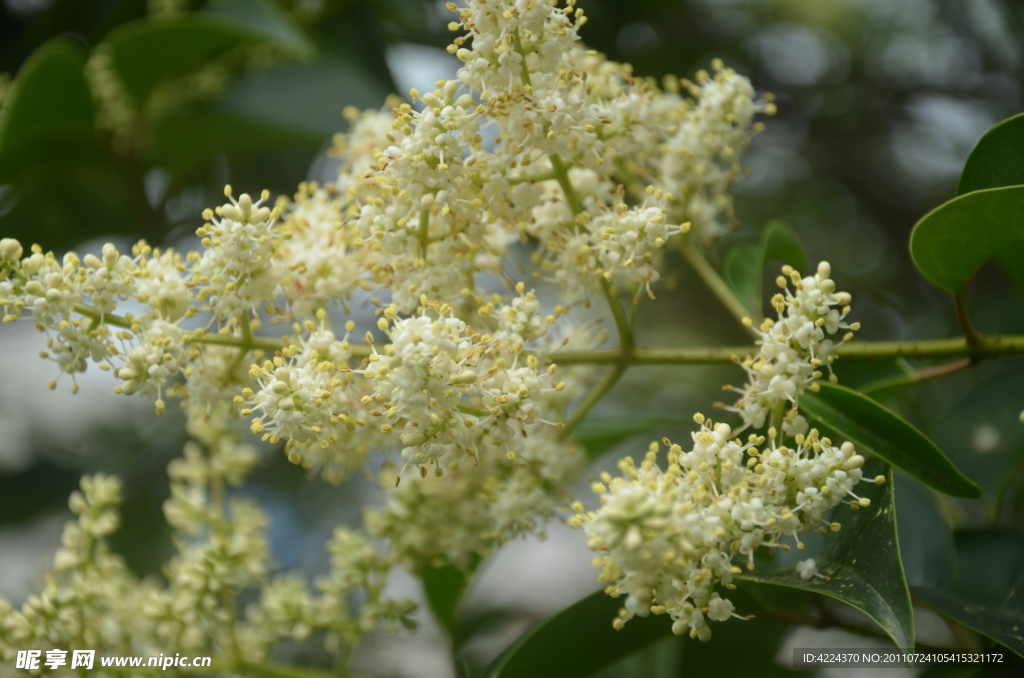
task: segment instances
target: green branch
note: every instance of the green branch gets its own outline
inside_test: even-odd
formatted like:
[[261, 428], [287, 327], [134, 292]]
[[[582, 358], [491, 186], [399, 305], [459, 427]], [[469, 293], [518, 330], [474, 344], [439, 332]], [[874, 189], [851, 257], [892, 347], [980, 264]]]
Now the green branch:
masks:
[[203, 334], [199, 335], [191, 335], [188, 340], [189, 343], [218, 345], [238, 347], [244, 350], [262, 350], [272, 352], [281, 350], [285, 345], [282, 340], [268, 337], [253, 337], [248, 343], [244, 338], [231, 335], [211, 334]]
[[559, 184], [574, 215], [579, 215], [584, 211], [581, 200], [570, 180], [568, 172], [570, 168], [569, 164], [564, 161], [559, 154], [555, 153], [549, 156], [553, 169], [553, 175]]
[[[759, 346], [710, 346], [671, 348], [634, 346], [629, 322], [617, 298], [612, 297], [615, 302], [611, 307], [616, 326], [626, 339], [623, 343], [629, 350], [565, 351], [553, 353], [552, 358], [560, 364], [627, 365], [717, 364], [733, 363], [733, 356], [755, 355], [759, 350]], [[1024, 335], [978, 335], [976, 342], [969, 343], [965, 337], [941, 339], [898, 341], [855, 341], [841, 345], [834, 350], [834, 354], [845, 359], [867, 360], [899, 357], [915, 358], [971, 357], [981, 359], [1006, 355], [1024, 354]], [[282, 339], [254, 336], [247, 342], [244, 337], [216, 334], [190, 335], [190, 343], [232, 346], [250, 350], [279, 351], [285, 346]], [[131, 329], [132, 321], [122, 316], [103, 313], [102, 319], [105, 324]], [[100, 314], [85, 306], [75, 306], [75, 312], [99, 321]], [[354, 358], [366, 358], [370, 353], [369, 347], [351, 346], [351, 352]]]
[[427, 252], [429, 236], [429, 232], [430, 208], [424, 208], [420, 214], [420, 219], [419, 228], [417, 236], [420, 243], [421, 255], [425, 262], [427, 258]]
[[743, 325], [752, 336], [759, 338], [760, 334], [756, 328], [747, 325], [743, 320], [751, 318], [751, 312], [742, 302], [732, 289], [699, 250], [690, 244], [684, 244], [680, 249], [682, 253], [694, 270], [712, 292], [732, 315]]
[[[974, 356], [978, 358], [985, 358], [1024, 353], [1024, 335], [1006, 336], [982, 336], [977, 345], [969, 346], [964, 338], [892, 342], [853, 341], [836, 348], [834, 354], [844, 359], [867, 360], [899, 357], [914, 358], [928, 358]], [[726, 364], [734, 361], [734, 356], [756, 355], [760, 348], [755, 345], [742, 346], [663, 348], [634, 347], [627, 355], [616, 349], [593, 351], [564, 351], [551, 354], [551, 359], [561, 365], [576, 364], [613, 365], [617, 364], [644, 365]]]
[[576, 409], [565, 424], [564, 428], [559, 432], [559, 439], [564, 440], [568, 438], [575, 427], [582, 422], [588, 413], [618, 382], [628, 368], [630, 364], [620, 362], [613, 367], [599, 384], [589, 392], [586, 398]]
[[964, 284], [959, 291], [954, 297], [954, 308], [957, 321], [968, 345], [974, 346], [979, 344], [982, 340], [981, 336], [971, 323], [966, 306], [966, 297], [968, 285]]
[[[612, 369], [598, 385], [590, 391], [585, 399], [575, 410], [560, 433], [559, 438], [564, 440], [570, 436], [573, 429], [586, 417], [589, 412], [618, 382], [629, 367], [635, 344], [631, 322], [625, 311], [608, 278], [601, 274], [600, 281], [602, 291], [613, 317], [619, 339], [619, 347], [616, 353], [619, 359]], [[569, 175], [570, 166], [555, 152], [549, 156], [555, 178], [559, 184], [574, 215], [578, 216], [584, 212], [582, 201], [571, 181]]]
[[132, 329], [132, 321], [127, 318], [113, 314], [103, 314], [87, 306], [79, 304], [74, 306], [73, 311], [83, 316], [87, 317], [98, 323], [101, 322], [105, 324], [128, 329]]
[[516, 185], [522, 183], [536, 183], [556, 179], [556, 174], [553, 171], [535, 175], [529, 175], [513, 178], [508, 180], [510, 185]]
[[532, 88], [532, 84], [529, 72], [529, 68], [527, 62], [527, 56], [529, 52], [524, 49], [518, 29], [517, 27], [513, 34], [514, 40], [514, 49], [522, 56], [521, 67], [521, 75], [524, 85], [528, 86]]
[[616, 326], [620, 341], [620, 347], [619, 351], [620, 355], [627, 357], [632, 353], [635, 343], [631, 323], [620, 301], [613, 291], [611, 284], [602, 275], [601, 280], [602, 290], [610, 308]]

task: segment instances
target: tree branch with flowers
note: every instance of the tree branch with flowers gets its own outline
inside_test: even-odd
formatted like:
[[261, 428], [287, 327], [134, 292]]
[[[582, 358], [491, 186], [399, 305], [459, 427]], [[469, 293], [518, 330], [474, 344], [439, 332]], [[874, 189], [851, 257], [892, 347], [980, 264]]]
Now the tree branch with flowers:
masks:
[[[276, 643], [321, 635], [341, 676], [360, 637], [375, 627], [413, 627], [413, 602], [389, 597], [384, 585], [393, 567], [422, 576], [435, 613], [453, 632], [455, 602], [430, 589], [439, 569], [448, 568], [464, 587], [488, 553], [563, 516], [586, 536], [604, 589], [530, 631], [487, 668], [487, 676], [522, 676], [576, 624], [603, 638], [587, 659], [567, 648], [562, 675], [585, 675], [670, 633], [713, 643], [719, 624], [741, 625], [774, 609], [748, 597], [762, 585], [806, 591], [854, 606], [900, 649], [914, 648], [914, 610], [900, 556], [894, 515], [893, 468], [950, 496], [976, 497], [981, 491], [924, 435], [874, 399], [836, 384], [833, 361], [903, 357], [947, 361], [910, 370], [884, 387], [894, 389], [952, 374], [984, 359], [1024, 353], [1024, 336], [985, 336], [972, 328], [964, 292], [976, 268], [1022, 242], [1019, 218], [987, 221], [967, 239], [958, 229], [981, 213], [1008, 214], [1022, 187], [977, 186], [920, 221], [910, 244], [920, 270], [954, 298], [964, 337], [878, 342], [854, 340], [853, 298], [838, 289], [827, 261], [805, 271], [793, 260], [782, 268], [767, 318], [732, 273], [761, 281], [766, 255], [722, 272], [706, 255], [731, 220], [729, 189], [741, 174], [740, 154], [776, 106], [720, 60], [690, 80], [668, 79], [663, 88], [581, 45], [578, 33], [587, 18], [574, 2], [473, 0], [453, 11], [458, 77], [378, 111], [360, 112], [334, 149], [342, 164], [335, 182], [302, 184], [292, 198], [224, 191], [228, 202], [204, 212], [200, 250], [179, 252], [138, 242], [128, 254], [108, 243], [99, 255], [56, 254], [8, 238], [0, 242], [0, 305], [5, 323], [31, 320], [47, 338], [42, 357], [56, 363], [55, 389], [93, 365], [114, 375], [118, 393], [149, 398], [160, 415], [175, 398], [184, 411], [191, 440], [169, 469], [171, 496], [163, 507], [178, 549], [161, 584], [137, 579], [105, 543], [118, 524], [119, 479], [101, 474], [83, 477], [47, 586], [17, 610], [0, 600], [0, 659], [11, 661], [18, 650], [59, 644], [132, 655], [171, 651], [213, 654], [217, 671], [270, 678], [321, 675], [316, 669], [270, 663]], [[328, 545], [332, 569], [316, 581], [269, 571], [265, 514], [256, 502], [231, 495], [257, 464], [249, 435], [281, 448], [290, 462], [334, 484], [365, 470], [371, 455], [385, 454], [383, 504], [365, 508], [366, 533], [339, 527]], [[713, 419], [697, 412], [688, 442], [659, 441], [593, 480], [596, 504], [570, 495], [590, 459], [580, 425], [634, 365], [736, 364], [744, 379]], [[667, 250], [676, 250], [753, 339], [751, 346], [651, 347], [637, 345], [636, 306], [654, 304]], [[978, 622], [942, 592], [915, 591], [914, 596], [958, 624], [1023, 653], [1020, 634]], [[595, 302], [606, 309], [615, 348], [579, 321]], [[348, 306], [367, 293], [375, 295], [377, 326], [357, 328]], [[779, 553], [805, 549], [805, 534], [824, 534], [820, 555], [781, 565]], [[239, 594], [252, 588], [260, 593], [244, 608]], [[511, 265], [525, 251], [529, 267]]]

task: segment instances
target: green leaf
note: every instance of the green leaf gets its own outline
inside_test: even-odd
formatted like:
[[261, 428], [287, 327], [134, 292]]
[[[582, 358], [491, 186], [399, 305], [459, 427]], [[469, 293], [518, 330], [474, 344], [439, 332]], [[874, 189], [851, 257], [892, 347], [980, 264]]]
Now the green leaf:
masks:
[[759, 309], [761, 304], [760, 295], [762, 268], [762, 249], [754, 245], [738, 245], [730, 250], [725, 256], [722, 266], [723, 275], [730, 286], [735, 291], [737, 296], [752, 313]]
[[156, 21], [145, 19], [124, 24], [111, 31], [106, 40], [112, 51], [115, 67], [129, 94], [138, 102], [143, 102], [158, 83], [166, 79], [182, 75], [208, 64], [211, 60], [235, 46], [264, 39], [264, 35], [241, 22], [211, 15], [186, 14]]
[[1005, 602], [1024, 567], [1024, 537], [1018, 532], [1006, 529], [959, 530], [955, 535], [958, 577], [954, 593], [989, 605], [1000, 605]]
[[436, 567], [427, 567], [421, 574], [425, 596], [433, 614], [449, 633], [454, 637], [456, 618], [456, 612], [460, 598], [465, 590], [468, 582], [466, 575], [459, 569], [451, 565], [444, 565]]
[[70, 144], [76, 147], [94, 147], [93, 107], [87, 84], [83, 75], [84, 59], [80, 49], [68, 38], [55, 38], [37, 49], [20, 69], [4, 104], [0, 125], [0, 177], [12, 178], [26, 166], [54, 156], [67, 158]]
[[894, 498], [895, 492], [892, 470], [883, 462], [873, 457], [864, 467], [865, 478], [885, 475], [885, 483], [877, 485], [869, 481], [860, 483], [856, 489], [858, 494], [871, 500], [870, 507], [855, 510], [843, 503], [835, 509], [832, 519], [842, 525], [840, 532], [828, 532], [821, 553], [816, 559], [818, 569], [828, 580], [813, 577], [805, 581], [799, 577], [794, 567], [760, 567], [751, 572], [738, 575], [740, 579], [816, 592], [844, 602], [862, 611], [883, 629], [900, 649], [911, 650], [914, 646], [914, 621], [909, 592], [903, 570], [898, 539]]
[[147, 144], [147, 160], [176, 173], [185, 172], [212, 160], [220, 153], [228, 155], [253, 151], [300, 149], [309, 154], [315, 152], [322, 142], [321, 136], [303, 130], [286, 127], [244, 117], [240, 115], [215, 110], [195, 112], [161, 118], [153, 124]]
[[948, 520], [940, 511], [932, 491], [902, 475], [896, 475], [897, 496], [896, 500], [898, 532], [901, 556], [907, 581], [910, 586], [926, 586], [943, 589], [953, 584], [956, 578], [956, 554], [952, 530]]
[[624, 420], [610, 420], [588, 419], [581, 423], [575, 430], [575, 438], [586, 450], [589, 459], [595, 459], [618, 444], [634, 436], [666, 428], [679, 427], [683, 425], [677, 420], [666, 418], [649, 418], [641, 417]]
[[950, 593], [934, 589], [914, 587], [913, 591], [915, 596], [940, 613], [955, 620], [963, 625], [1004, 645], [1018, 654], [1024, 656], [1024, 614], [992, 606], [979, 604]]
[[833, 365], [833, 370], [842, 384], [876, 399], [890, 394], [909, 384], [911, 379], [915, 377], [915, 371], [905, 358], [900, 357], [892, 359], [883, 359], [859, 361], [841, 361]]
[[960, 179], [957, 194], [962, 195], [973, 191], [1024, 184], [1024, 113], [1004, 120], [987, 131], [972, 151], [967, 160]]
[[916, 266], [932, 283], [952, 294], [959, 292], [968, 282], [977, 270], [989, 260], [996, 259], [1002, 264], [1018, 286], [1024, 286], [1024, 185], [976, 191], [960, 196], [940, 206], [921, 219], [914, 227], [910, 240], [910, 250]]
[[913, 587], [914, 594], [934, 609], [983, 635], [988, 636], [1024, 657], [1024, 588], [1024, 539], [1016, 532], [997, 530], [962, 531], [956, 535], [956, 545], [958, 576], [956, 587], [950, 591], [935, 587]]
[[790, 265], [805, 275], [812, 274], [803, 246], [797, 234], [785, 221], [775, 219], [768, 223], [762, 236], [762, 266], [773, 260], [778, 260]]
[[122, 168], [105, 155], [96, 140], [93, 105], [83, 72], [84, 58], [78, 45], [64, 37], [46, 43], [34, 52], [18, 73], [0, 117], [0, 184], [5, 184], [0, 195], [0, 234], [21, 240], [24, 244], [37, 243], [48, 249], [68, 246], [92, 237], [117, 233], [137, 233], [149, 208], [141, 191], [133, 193]]
[[[686, 675], [702, 675], [706, 672], [719, 671], [725, 663], [738, 672], [748, 668], [768, 678], [796, 675], [795, 671], [775, 665], [773, 661], [779, 644], [793, 627], [772, 615], [770, 611], [783, 609], [790, 614], [807, 602], [804, 593], [747, 582], [727, 595], [740, 615], [754, 614], [754, 618], [745, 621], [735, 620], [713, 625], [713, 637], [708, 643], [686, 637], [676, 637], [671, 634], [671, 621], [667, 615], [644, 618], [635, 617], [620, 631], [614, 631], [610, 625], [622, 603], [599, 591], [536, 624], [482, 673], [486, 677], [583, 678], [604, 670], [600, 675], [650, 675], [649, 672], [611, 672], [623, 667], [622, 661], [662, 642], [672, 645], [677, 659], [670, 663], [682, 668]], [[735, 655], [738, 646], [745, 648], [741, 658]], [[641, 665], [633, 668], [643, 670], [651, 667]], [[563, 661], [561, 654], [572, 655]], [[679, 675], [677, 670], [664, 675]]]
[[138, 236], [149, 208], [143, 197], [133, 192], [124, 172], [112, 162], [102, 157], [97, 150], [95, 155], [68, 154], [63, 163], [55, 162], [39, 163], [19, 172], [11, 188], [0, 195], [0, 232], [5, 237], [18, 238], [23, 244], [38, 243], [45, 249], [66, 248], [90, 238], [120, 234]]
[[883, 400], [922, 380], [904, 359], [907, 368], [900, 373], [887, 377], [875, 380], [859, 386], [856, 390], [875, 400]]
[[584, 678], [605, 667], [613, 664], [671, 635], [672, 619], [667, 615], [632, 618], [620, 632], [611, 627], [622, 605], [622, 600], [609, 597], [602, 589], [536, 624], [494, 661], [485, 674], [489, 678], [536, 678], [543, 676], [566, 678]]
[[297, 55], [309, 57], [316, 49], [289, 16], [283, 12], [276, 4], [267, 0], [214, 0], [203, 10], [212, 15], [228, 18], [244, 24], [254, 32], [277, 44], [288, 48]]
[[952, 496], [977, 497], [981, 495], [981, 489], [961, 472], [932, 441], [910, 424], [869, 397], [844, 387], [820, 381], [820, 391], [816, 393], [807, 392], [800, 398], [800, 409], [825, 435], [850, 441], [862, 449], [880, 457], [922, 483]]
[[808, 270], [807, 258], [798, 236], [789, 225], [778, 219], [769, 222], [762, 233], [760, 245], [739, 245], [730, 250], [723, 262], [723, 275], [747, 309], [760, 318], [762, 306], [762, 282], [766, 266], [770, 261], [777, 260], [789, 265], [806, 274]]
[[[739, 615], [755, 614], [753, 619], [735, 620], [713, 625], [713, 637], [708, 643], [685, 636], [679, 640], [683, 646], [680, 665], [687, 675], [700, 676], [722, 673], [722, 668], [728, 666], [730, 675], [749, 675], [761, 678], [778, 678], [807, 675], [803, 670], [785, 668], [775, 662], [777, 651], [784, 638], [791, 633], [793, 626], [771, 614], [776, 610], [783, 610], [789, 614], [798, 613], [800, 607], [809, 606], [806, 593], [792, 589], [745, 582], [727, 596], [734, 604]], [[742, 648], [742, 653], [737, 653], [737, 648]]]
[[961, 385], [963, 395], [949, 409], [937, 413], [928, 431], [933, 440], [949, 453], [952, 460], [969, 478], [980, 486], [991, 515], [998, 515], [1003, 503], [1003, 498], [1024, 462], [1024, 428], [1017, 417], [1024, 408], [1024, 391], [1019, 387], [1024, 381], [1024, 365], [1010, 360], [1000, 370], [976, 383]]
[[[223, 95], [221, 108], [225, 113], [265, 124], [308, 134], [315, 134], [324, 142], [346, 125], [342, 115], [344, 108], [350, 105], [360, 108], [377, 108], [388, 93], [365, 70], [339, 59], [325, 57], [308, 64], [285, 64], [272, 68], [246, 73], [235, 79]], [[281, 106], [282, 101], [288, 102], [288, 106]]]

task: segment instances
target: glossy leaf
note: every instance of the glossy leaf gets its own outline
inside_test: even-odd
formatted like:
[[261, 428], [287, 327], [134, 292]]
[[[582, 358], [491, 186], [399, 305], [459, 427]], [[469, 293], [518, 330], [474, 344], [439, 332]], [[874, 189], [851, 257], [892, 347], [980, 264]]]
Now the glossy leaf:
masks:
[[618, 444], [634, 436], [662, 429], [682, 426], [680, 421], [667, 418], [655, 418], [642, 417], [633, 419], [615, 420], [586, 419], [575, 430], [575, 438], [585, 449], [590, 460], [595, 459]]
[[1009, 361], [994, 373], [974, 383], [965, 383], [956, 390], [964, 395], [949, 408], [937, 413], [928, 431], [933, 440], [949, 453], [951, 460], [973, 481], [981, 487], [985, 501], [991, 513], [995, 514], [999, 511], [1006, 493], [1024, 462], [1024, 428], [1017, 417], [1024, 408], [1024, 391], [1019, 387], [1024, 381], [1024, 366], [1015, 361]]
[[834, 510], [832, 520], [841, 523], [841, 531], [826, 534], [821, 554], [815, 559], [819, 572], [828, 578], [801, 579], [793, 567], [759, 567], [738, 577], [745, 580], [811, 591], [837, 599], [862, 611], [883, 629], [898, 647], [908, 650], [914, 647], [914, 621], [909, 592], [903, 570], [897, 533], [893, 473], [885, 463], [875, 457], [864, 466], [865, 478], [884, 475], [886, 481], [880, 486], [866, 480], [856, 487], [858, 495], [871, 499], [870, 507], [854, 510], [844, 503]]
[[1004, 645], [1024, 657], [1024, 547], [1024, 539], [1016, 532], [992, 530], [965, 531], [956, 535], [956, 545], [958, 576], [956, 586], [951, 590], [925, 586], [913, 588], [914, 595], [941, 613], [982, 634]]
[[306, 131], [263, 122], [235, 114], [218, 111], [201, 111], [162, 118], [153, 124], [147, 150], [148, 160], [173, 172], [184, 172], [209, 161], [219, 153], [229, 155], [271, 149], [300, 149], [308, 155], [314, 153], [322, 141], [319, 136]]
[[24, 244], [37, 243], [48, 249], [72, 244], [93, 237], [115, 233], [137, 233], [145, 219], [139, 217], [150, 209], [143, 196], [133, 194], [121, 168], [105, 155], [96, 141], [92, 100], [83, 74], [84, 57], [78, 45], [66, 38], [56, 38], [37, 49], [18, 72], [0, 117], [0, 220], [0, 232], [6, 237], [19, 238]]
[[762, 268], [770, 261], [777, 260], [790, 265], [805, 275], [813, 274], [809, 267], [807, 257], [802, 244], [798, 236], [788, 224], [781, 220], [775, 219], [768, 223], [762, 236]]
[[1024, 113], [1007, 119], [988, 130], [969, 155], [960, 178], [957, 194], [961, 195], [973, 191], [1024, 184]]
[[806, 392], [800, 399], [800, 410], [826, 435], [837, 440], [848, 440], [862, 449], [880, 457], [922, 483], [952, 496], [977, 497], [981, 494], [980, 488], [963, 474], [933, 442], [909, 423], [867, 396], [839, 385], [821, 382], [819, 393]]
[[915, 370], [903, 357], [892, 359], [882, 359], [858, 361], [840, 361], [833, 365], [833, 370], [843, 385], [877, 399], [882, 396], [892, 393], [909, 384], [915, 376]]
[[[663, 642], [675, 646], [676, 664], [685, 675], [697, 675], [720, 669], [726, 662], [735, 670], [749, 669], [770, 678], [796, 675], [796, 671], [777, 666], [773, 661], [778, 646], [791, 627], [773, 616], [768, 608], [792, 610], [801, 603], [794, 597], [805, 595], [795, 591], [781, 597], [775, 594], [783, 589], [747, 582], [727, 595], [741, 615], [753, 614], [755, 618], [745, 621], [735, 620], [712, 624], [713, 636], [710, 642], [671, 635], [671, 621], [667, 615], [644, 618], [634, 617], [620, 632], [611, 629], [610, 620], [615, 618], [622, 601], [610, 598], [600, 590], [572, 606], [538, 623], [496, 660], [483, 674], [489, 678], [513, 678], [521, 676], [532, 678], [583, 678], [612, 667], [646, 649]], [[735, 647], [744, 646], [743, 657], [735, 657]], [[559, 658], [564, 652], [573, 656], [566, 662]]]
[[940, 511], [932, 491], [902, 475], [896, 475], [897, 501], [897, 523], [901, 556], [907, 581], [910, 586], [928, 586], [942, 589], [951, 586], [956, 579], [956, 553], [952, 530], [948, 520]]
[[[736, 613], [742, 616], [752, 614], [754, 618], [746, 620], [731, 619], [726, 622], [712, 624], [713, 636], [708, 643], [684, 636], [678, 640], [682, 645], [680, 666], [682, 671], [675, 675], [702, 676], [721, 674], [724, 666], [731, 675], [747, 675], [762, 678], [785, 678], [789, 676], [807, 676], [805, 671], [780, 666], [775, 660], [779, 646], [792, 631], [792, 625], [772, 615], [771, 611], [780, 610], [793, 614], [808, 603], [806, 594], [792, 589], [742, 582], [736, 590], [728, 592], [727, 597], [736, 607]], [[744, 651], [738, 654], [736, 649], [741, 647]]]
[[672, 619], [667, 615], [636, 617], [629, 621], [622, 630], [617, 631], [611, 626], [624, 600], [612, 598], [599, 590], [535, 625], [493, 662], [484, 675], [490, 678], [536, 678], [540, 677], [583, 678], [632, 655], [671, 635]]
[[301, 56], [309, 56], [315, 51], [315, 47], [309, 41], [298, 26], [274, 3], [267, 0], [213, 0], [204, 10], [211, 15], [230, 19], [245, 25], [255, 33], [261, 35], [266, 39], [289, 49], [294, 53]]
[[[324, 143], [346, 125], [341, 112], [349, 105], [362, 109], [379, 106], [387, 93], [367, 72], [350, 63], [335, 58], [324, 58], [309, 64], [285, 64], [264, 70], [249, 72], [235, 79], [223, 95], [222, 111], [227, 114], [245, 118], [262, 124], [314, 135]], [[288, 101], [288, 106], [282, 106], [281, 101]], [[267, 92], [274, 92], [274, 96], [267, 96]]]
[[208, 63], [234, 46], [263, 39], [263, 35], [241, 22], [211, 15], [187, 14], [156, 21], [145, 19], [124, 24], [111, 31], [106, 41], [110, 46], [116, 70], [127, 91], [136, 102], [143, 102], [157, 84], [166, 79], [182, 75]]
[[0, 119], [0, 177], [10, 180], [27, 165], [36, 163], [52, 152], [66, 158], [69, 151], [68, 145], [93, 146], [93, 127], [94, 111], [89, 91], [83, 74], [84, 58], [79, 47], [66, 38], [56, 38], [37, 49], [19, 71], [3, 107], [3, 115]]
[[992, 258], [998, 260], [1018, 285], [1024, 285], [1024, 185], [976, 191], [960, 196], [940, 206], [921, 219], [914, 227], [910, 240], [910, 250], [916, 266], [933, 283], [953, 295], [964, 287], [979, 268]]
[[1024, 614], [1016, 613], [997, 607], [976, 603], [962, 597], [939, 590], [915, 587], [913, 591], [916, 597], [940, 613], [953, 619], [967, 627], [1004, 645], [1018, 654], [1024, 656]]
[[809, 273], [807, 258], [798, 236], [789, 225], [778, 219], [769, 222], [763, 230], [760, 245], [740, 245], [731, 249], [723, 262], [723, 273], [727, 281], [747, 308], [755, 316], [760, 317], [762, 309], [762, 283], [767, 263], [778, 260], [795, 268], [805, 274]]
[[425, 596], [432, 612], [437, 619], [450, 634], [454, 635], [457, 608], [460, 599], [467, 586], [467, 577], [462, 571], [452, 565], [445, 565], [438, 567], [428, 567], [421, 574]]
[[722, 269], [723, 275], [738, 297], [751, 313], [759, 312], [761, 305], [761, 282], [763, 262], [763, 251], [761, 247], [754, 245], [738, 245], [730, 250], [723, 260]]

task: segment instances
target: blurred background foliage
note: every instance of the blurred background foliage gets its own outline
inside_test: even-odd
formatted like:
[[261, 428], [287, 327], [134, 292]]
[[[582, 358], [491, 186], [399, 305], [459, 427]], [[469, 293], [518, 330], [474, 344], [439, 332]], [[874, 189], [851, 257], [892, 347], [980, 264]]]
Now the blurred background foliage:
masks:
[[[228, 181], [241, 190], [290, 194], [304, 178], [330, 178], [332, 135], [345, 128], [345, 107], [377, 108], [386, 96], [454, 74], [455, 61], [442, 50], [452, 38], [442, 0], [1, 0], [0, 16], [0, 233], [58, 251], [95, 249], [98, 239], [146, 239], [155, 244], [187, 244], [204, 207], [217, 204]], [[773, 92], [780, 110], [743, 158], [750, 174], [736, 187], [736, 228], [710, 255], [720, 261], [731, 248], [756, 241], [768, 220], [781, 217], [797, 231], [812, 260], [828, 258], [842, 287], [853, 293], [862, 339], [930, 338], [957, 334], [951, 304], [911, 266], [906, 241], [915, 220], [953, 195], [963, 162], [986, 128], [1021, 110], [1024, 71], [1024, 4], [1003, 0], [580, 0], [590, 19], [582, 33], [587, 43], [645, 76], [690, 75], [717, 57], [749, 76], [759, 92]], [[109, 385], [101, 380], [76, 399], [45, 392], [47, 364], [33, 358], [39, 339], [3, 327], [0, 396], [0, 593], [20, 602], [44, 558], [56, 544], [66, 500], [80, 473], [101, 469], [126, 477], [125, 527], [115, 543], [137, 570], [152, 573], [170, 552], [159, 506], [167, 494], [165, 464], [181, 451], [181, 422], [100, 394]], [[908, 577], [951, 579], [974, 528], [998, 529], [1016, 544], [1024, 527], [1024, 431], [1016, 417], [1024, 407], [1024, 359], [1004, 359], [892, 394], [886, 402], [922, 428], [986, 493], [981, 500], [938, 499], [916, 485], [899, 500], [901, 516], [922, 529], [907, 536]], [[354, 480], [345, 492], [304, 479], [280, 454], [268, 454], [262, 471], [246, 490], [264, 500], [274, 519], [272, 547], [281, 567], [323, 568], [322, 544], [336, 522], [358, 523], [360, 504], [375, 493], [372, 483]], [[671, 260], [669, 283], [646, 308], [640, 341], [648, 345], [743, 344], [746, 337], [680, 261]], [[596, 418], [636, 413], [685, 421], [687, 412], [706, 410], [719, 385], [739, 378], [732, 367], [635, 368], [599, 408]], [[989, 265], [975, 278], [969, 300], [975, 324], [986, 333], [1024, 331], [1024, 302], [1000, 269]], [[843, 383], [854, 387], [900, 372], [905, 363], [851, 363], [837, 367]], [[623, 669], [640, 675], [680, 658], [648, 654]], [[725, 642], [685, 649], [683, 654], [712, 667]], [[586, 583], [546, 603], [557, 608], [589, 590]], [[540, 602], [526, 613], [527, 620], [549, 611]], [[475, 649], [484, 658], [502, 644]]]

